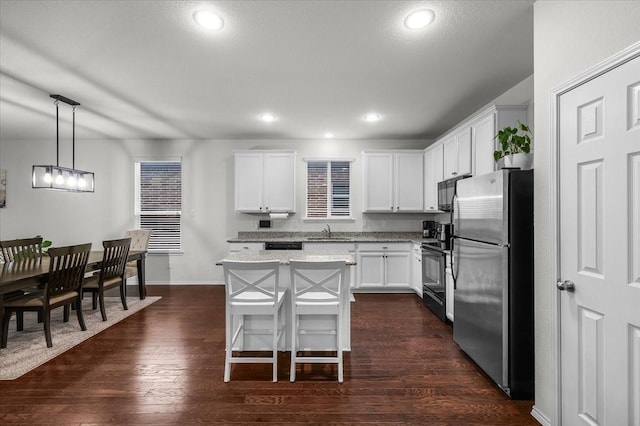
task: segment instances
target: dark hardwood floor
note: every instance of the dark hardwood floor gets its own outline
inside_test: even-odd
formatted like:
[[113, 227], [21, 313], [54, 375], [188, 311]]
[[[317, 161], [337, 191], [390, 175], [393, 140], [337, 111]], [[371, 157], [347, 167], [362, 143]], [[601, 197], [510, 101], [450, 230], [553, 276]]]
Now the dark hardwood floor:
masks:
[[0, 381], [0, 424], [178, 424], [201, 423], [349, 424], [476, 425], [537, 425], [530, 413], [533, 401], [511, 401], [477, 369], [452, 341], [452, 330], [423, 307], [420, 298], [411, 294], [356, 294], [356, 302], [352, 304], [352, 351], [346, 355], [343, 385], [335, 380], [335, 366], [306, 365], [294, 384], [288, 381], [289, 358], [287, 352], [280, 355], [279, 382], [271, 383], [271, 365], [234, 365], [230, 383], [223, 383], [224, 351], [224, 288], [220, 286], [148, 286], [148, 295], [161, 295], [163, 299], [14, 381]]

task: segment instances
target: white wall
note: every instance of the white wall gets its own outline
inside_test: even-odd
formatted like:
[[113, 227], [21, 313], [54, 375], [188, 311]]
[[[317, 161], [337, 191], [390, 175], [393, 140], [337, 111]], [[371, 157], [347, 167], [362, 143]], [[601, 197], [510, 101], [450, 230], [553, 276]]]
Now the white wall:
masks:
[[535, 139], [534, 159], [535, 165], [535, 207], [534, 211], [536, 235], [535, 246], [535, 280], [536, 386], [535, 411], [540, 418], [554, 424], [558, 421], [557, 396], [552, 358], [552, 327], [551, 320], [555, 307], [551, 305], [556, 279], [549, 271], [555, 260], [549, 257], [550, 242], [548, 237], [550, 224], [549, 199], [549, 185], [550, 101], [550, 95], [552, 90], [621, 50], [640, 40], [640, 2], [634, 1], [537, 1], [534, 5], [534, 51], [535, 121], [534, 131]]
[[366, 149], [423, 149], [429, 142], [424, 140], [376, 141], [305, 140], [259, 141], [228, 140], [222, 141], [131, 141], [93, 140], [76, 142], [76, 166], [96, 173], [96, 193], [81, 194], [31, 189], [30, 177], [32, 164], [49, 164], [55, 160], [55, 143], [51, 141], [4, 141], [0, 142], [0, 168], [7, 170], [7, 207], [0, 210], [0, 240], [39, 234], [59, 245], [91, 241], [95, 247], [100, 247], [103, 239], [120, 237], [126, 229], [136, 226], [133, 205], [134, 162], [139, 158], [154, 159], [179, 156], [183, 158], [183, 255], [151, 255], [148, 260], [148, 283], [201, 283], [222, 282], [221, 270], [213, 264], [227, 253], [226, 240], [237, 235], [238, 231], [254, 231], [259, 216], [234, 212], [233, 149], [297, 149], [297, 212], [288, 220], [275, 222], [272, 231], [321, 231], [324, 222], [303, 223], [305, 208], [305, 157], [353, 157], [353, 209], [355, 221], [332, 223], [333, 231], [421, 231], [421, 221], [428, 215], [414, 214], [362, 214], [362, 171], [361, 150]]

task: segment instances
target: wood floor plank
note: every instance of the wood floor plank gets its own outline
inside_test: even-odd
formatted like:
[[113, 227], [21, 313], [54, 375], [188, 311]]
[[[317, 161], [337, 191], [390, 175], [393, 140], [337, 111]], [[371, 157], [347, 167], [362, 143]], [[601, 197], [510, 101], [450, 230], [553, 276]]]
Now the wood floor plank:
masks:
[[271, 383], [271, 365], [235, 365], [232, 370], [232, 381], [224, 384], [224, 288], [220, 286], [149, 286], [148, 295], [163, 295], [162, 300], [137, 313], [16, 380], [0, 382], [0, 424], [180, 424], [211, 423], [234, 424], [287, 424], [492, 425], [536, 425], [530, 413], [533, 401], [510, 401], [452, 341], [452, 329], [424, 308], [419, 297], [411, 294], [356, 294], [356, 302], [352, 304], [352, 351], [345, 355], [344, 384], [337, 384], [335, 366], [309, 365], [298, 371], [296, 383], [288, 382], [289, 354], [279, 354], [279, 383]]

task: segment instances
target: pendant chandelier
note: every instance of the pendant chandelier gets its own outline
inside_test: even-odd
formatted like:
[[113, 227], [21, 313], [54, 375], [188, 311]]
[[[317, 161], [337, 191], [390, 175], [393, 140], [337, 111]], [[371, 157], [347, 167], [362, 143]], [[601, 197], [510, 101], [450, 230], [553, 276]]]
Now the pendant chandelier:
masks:
[[[55, 99], [54, 103], [56, 106], [56, 165], [32, 165], [32, 188], [37, 189], [51, 189], [74, 192], [94, 192], [95, 184], [94, 177], [94, 173], [81, 170], [75, 168], [75, 107], [81, 105], [75, 101], [60, 95], [50, 95], [51, 98]], [[61, 167], [59, 164], [59, 101], [72, 106], [72, 168]]]

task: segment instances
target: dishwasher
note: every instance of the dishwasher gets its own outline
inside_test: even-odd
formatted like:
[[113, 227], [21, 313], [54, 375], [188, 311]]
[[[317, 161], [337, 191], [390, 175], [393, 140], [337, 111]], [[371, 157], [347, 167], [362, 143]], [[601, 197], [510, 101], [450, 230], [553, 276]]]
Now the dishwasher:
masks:
[[303, 243], [299, 241], [292, 242], [265, 242], [265, 250], [302, 250]]

